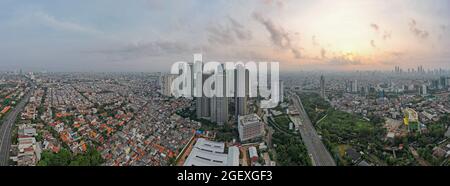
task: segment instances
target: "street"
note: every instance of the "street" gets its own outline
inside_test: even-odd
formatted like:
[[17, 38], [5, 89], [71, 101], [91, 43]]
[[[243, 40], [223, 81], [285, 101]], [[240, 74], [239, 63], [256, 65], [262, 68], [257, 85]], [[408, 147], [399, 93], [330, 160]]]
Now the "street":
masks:
[[294, 94], [291, 95], [291, 99], [295, 107], [298, 111], [300, 115], [298, 116], [291, 116], [291, 120], [295, 123], [300, 127], [300, 133], [303, 141], [311, 157], [314, 166], [336, 166], [334, 160], [322, 142], [320, 138], [310, 120], [302, 104], [298, 95]]
[[21, 113], [32, 94], [32, 90], [29, 90], [28, 92], [14, 108], [13, 110], [6, 115], [0, 127], [0, 166], [8, 166], [9, 158], [9, 154], [11, 146], [11, 131], [16, 121], [16, 119], [19, 113]]

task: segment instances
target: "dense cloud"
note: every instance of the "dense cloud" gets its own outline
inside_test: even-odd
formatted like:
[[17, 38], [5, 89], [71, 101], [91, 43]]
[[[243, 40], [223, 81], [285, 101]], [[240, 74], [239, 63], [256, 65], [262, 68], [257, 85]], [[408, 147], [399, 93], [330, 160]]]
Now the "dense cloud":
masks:
[[380, 31], [379, 30], [379, 26], [376, 24], [373, 23], [369, 26], [376, 32]]
[[208, 28], [207, 30], [209, 35], [208, 41], [212, 44], [221, 44], [226, 45], [233, 44], [237, 41], [241, 41], [250, 40], [252, 39], [252, 35], [251, 31], [247, 30], [244, 26], [237, 21], [231, 17], [228, 17], [226, 22], [223, 24], [217, 24]]
[[[370, 24], [370, 28], [378, 35], [382, 34], [381, 35], [381, 37], [383, 40], [387, 40], [391, 38], [392, 33], [389, 31], [387, 31], [381, 28], [382, 27], [377, 24], [374, 23]], [[383, 30], [385, 31], [382, 31]]]
[[429, 35], [428, 31], [422, 29], [418, 27], [417, 23], [413, 18], [409, 23], [409, 28], [412, 33], [417, 37], [421, 39], [426, 39], [430, 36]]
[[253, 14], [254, 19], [263, 25], [270, 34], [270, 38], [273, 45], [282, 49], [289, 50], [294, 54], [294, 57], [298, 59], [302, 57], [300, 51], [292, 46], [292, 42], [290, 36], [290, 34], [281, 27], [277, 26], [272, 20], [264, 18], [260, 14], [256, 13]]

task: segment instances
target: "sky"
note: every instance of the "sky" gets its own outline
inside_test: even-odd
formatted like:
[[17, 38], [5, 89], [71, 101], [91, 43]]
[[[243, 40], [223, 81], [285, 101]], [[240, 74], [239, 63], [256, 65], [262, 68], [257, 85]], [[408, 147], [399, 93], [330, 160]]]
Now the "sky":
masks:
[[273, 61], [280, 62], [280, 69], [287, 71], [316, 70], [389, 70], [397, 66], [404, 68], [414, 68], [418, 65], [422, 65], [426, 68], [448, 68], [450, 61], [450, 0], [332, 0], [137, 0], [0, 0], [0, 71], [20, 69], [38, 71], [142, 71], [146, 72], [169, 71], [172, 64], [179, 61], [193, 61], [193, 53], [202, 53], [204, 62], [213, 61], [224, 62]]

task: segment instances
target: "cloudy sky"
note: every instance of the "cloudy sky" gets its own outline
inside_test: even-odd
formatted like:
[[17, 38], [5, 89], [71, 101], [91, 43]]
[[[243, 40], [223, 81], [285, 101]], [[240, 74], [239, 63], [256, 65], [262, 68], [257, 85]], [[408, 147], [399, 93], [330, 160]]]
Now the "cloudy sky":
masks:
[[192, 53], [203, 53], [205, 61], [279, 61], [283, 70], [328, 70], [332, 69], [351, 70], [392, 69], [396, 65], [406, 68], [420, 64], [427, 68], [450, 67], [450, 1], [446, 0], [363, 0], [201, 0], [19, 0], [0, 0], [0, 70], [13, 70], [21, 68], [27, 70], [72, 71], [168, 71], [171, 64], [178, 61], [192, 61]]

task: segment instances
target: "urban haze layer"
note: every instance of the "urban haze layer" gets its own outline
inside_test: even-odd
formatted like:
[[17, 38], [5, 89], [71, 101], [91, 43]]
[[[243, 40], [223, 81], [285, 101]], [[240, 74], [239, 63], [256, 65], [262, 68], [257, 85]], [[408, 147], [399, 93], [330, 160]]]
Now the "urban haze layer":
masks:
[[[203, 0], [67, 1], [1, 0], [0, 6], [0, 166], [449, 166], [450, 155], [450, 1], [399, 0], [395, 1], [361, 0], [334, 1], [318, 0]], [[246, 94], [223, 97], [200, 95], [196, 97], [174, 97], [172, 86], [180, 76], [170, 69], [177, 62], [194, 63], [193, 54], [203, 54], [203, 62], [279, 62], [279, 79], [267, 85], [281, 96], [276, 107], [269, 108], [261, 106], [262, 96], [249, 96], [249, 84], [253, 82], [247, 72], [221, 75], [225, 83], [234, 82], [231, 87]], [[195, 82], [205, 83], [210, 75], [206, 74]], [[182, 87], [193, 87], [193, 83], [185, 83]]]

